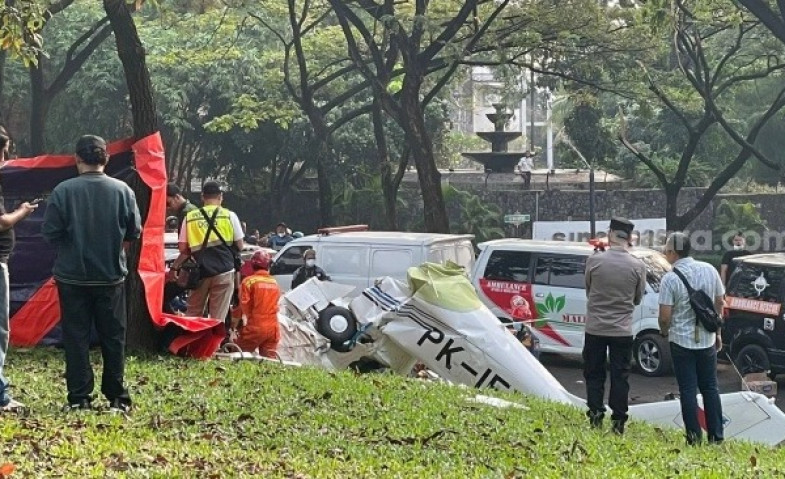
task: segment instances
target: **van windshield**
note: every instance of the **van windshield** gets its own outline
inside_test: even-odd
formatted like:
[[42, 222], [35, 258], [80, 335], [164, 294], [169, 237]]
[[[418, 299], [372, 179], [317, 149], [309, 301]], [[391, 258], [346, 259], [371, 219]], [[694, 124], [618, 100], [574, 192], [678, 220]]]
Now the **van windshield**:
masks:
[[647, 282], [655, 293], [659, 293], [660, 283], [664, 275], [671, 270], [671, 266], [662, 254], [658, 252], [650, 250], [634, 250], [630, 253], [645, 263], [647, 272], [646, 276]]

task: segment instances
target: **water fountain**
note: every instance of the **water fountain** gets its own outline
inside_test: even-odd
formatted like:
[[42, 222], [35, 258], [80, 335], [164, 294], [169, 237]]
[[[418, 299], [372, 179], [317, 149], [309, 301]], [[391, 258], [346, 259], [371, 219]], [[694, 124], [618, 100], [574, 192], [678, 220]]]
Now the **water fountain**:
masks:
[[478, 136], [491, 143], [491, 152], [465, 152], [461, 155], [483, 164], [485, 168], [486, 172], [503, 173], [513, 173], [516, 166], [521, 158], [526, 156], [527, 152], [508, 152], [508, 145], [509, 142], [521, 136], [521, 132], [510, 132], [504, 131], [505, 126], [513, 115], [513, 114], [507, 111], [505, 105], [498, 103], [492, 105], [496, 111], [485, 116], [494, 124], [494, 131], [490, 132], [477, 132]]

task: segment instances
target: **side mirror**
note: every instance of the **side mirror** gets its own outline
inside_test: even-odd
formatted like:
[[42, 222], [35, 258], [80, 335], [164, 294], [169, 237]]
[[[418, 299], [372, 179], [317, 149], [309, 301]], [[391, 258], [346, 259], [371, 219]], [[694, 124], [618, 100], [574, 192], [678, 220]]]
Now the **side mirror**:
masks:
[[278, 269], [278, 265], [276, 262], [272, 262], [269, 269], [269, 274], [271, 275], [275, 275], [279, 274]]

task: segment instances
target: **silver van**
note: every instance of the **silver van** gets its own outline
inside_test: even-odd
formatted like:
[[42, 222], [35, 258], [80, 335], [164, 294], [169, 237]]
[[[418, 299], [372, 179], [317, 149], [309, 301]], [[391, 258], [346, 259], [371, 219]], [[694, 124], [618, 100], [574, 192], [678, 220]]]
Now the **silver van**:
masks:
[[293, 272], [304, 264], [303, 253], [309, 249], [315, 249], [317, 256], [317, 266], [323, 268], [333, 282], [355, 286], [354, 295], [373, 285], [374, 279], [387, 276], [406, 282], [407, 269], [427, 262], [443, 263], [449, 260], [460, 265], [470, 272], [474, 263], [473, 235], [460, 235], [382, 231], [358, 231], [340, 232], [341, 228], [335, 228], [336, 232], [326, 228], [319, 234], [302, 237], [287, 243], [275, 256], [270, 271], [283, 291], [290, 291]]

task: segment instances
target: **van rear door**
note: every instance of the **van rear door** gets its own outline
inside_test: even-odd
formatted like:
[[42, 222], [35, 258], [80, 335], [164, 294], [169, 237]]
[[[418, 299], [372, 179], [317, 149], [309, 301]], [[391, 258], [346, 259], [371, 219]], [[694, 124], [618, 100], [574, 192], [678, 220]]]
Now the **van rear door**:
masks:
[[463, 267], [468, 273], [472, 271], [475, 259], [474, 250], [470, 239], [462, 239], [457, 241], [441, 242], [431, 245], [427, 253], [427, 261], [442, 264], [451, 261]]
[[371, 252], [371, 260], [369, 280], [371, 282], [366, 286], [370, 287], [377, 278], [388, 276], [403, 282], [407, 282], [407, 272], [410, 267], [417, 266], [419, 262], [419, 258], [415, 258], [415, 251], [411, 248], [399, 247], [401, 248], [389, 247], [374, 247]]

